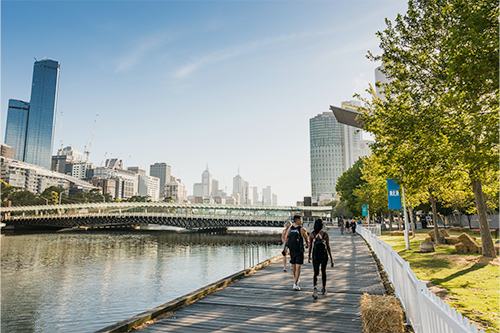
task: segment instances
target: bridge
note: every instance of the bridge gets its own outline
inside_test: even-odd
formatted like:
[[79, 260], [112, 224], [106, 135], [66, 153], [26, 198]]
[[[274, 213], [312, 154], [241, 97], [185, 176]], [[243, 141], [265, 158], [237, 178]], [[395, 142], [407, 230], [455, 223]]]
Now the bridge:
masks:
[[307, 217], [311, 220], [318, 217], [329, 220], [331, 216], [332, 209], [328, 206], [258, 206], [203, 204], [187, 204], [155, 202], [143, 203], [135, 202], [122, 202], [118, 203], [96, 203], [28, 206], [6, 207], [1, 207], [2, 222], [9, 226], [26, 226], [72, 228], [83, 227], [93, 228], [114, 227], [135, 227], [152, 224], [190, 229], [208, 229], [230, 227], [282, 227], [286, 221], [290, 221], [296, 213]]

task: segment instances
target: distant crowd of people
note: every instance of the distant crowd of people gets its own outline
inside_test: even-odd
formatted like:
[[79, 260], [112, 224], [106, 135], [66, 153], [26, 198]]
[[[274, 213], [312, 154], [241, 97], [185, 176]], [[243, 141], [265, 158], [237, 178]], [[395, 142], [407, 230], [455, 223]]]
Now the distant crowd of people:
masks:
[[348, 235], [350, 232], [352, 235], [356, 235], [356, 230], [357, 224], [356, 220], [352, 219], [345, 219], [347, 220], [341, 219], [339, 223], [340, 230], [342, 235], [344, 234], [344, 229]]

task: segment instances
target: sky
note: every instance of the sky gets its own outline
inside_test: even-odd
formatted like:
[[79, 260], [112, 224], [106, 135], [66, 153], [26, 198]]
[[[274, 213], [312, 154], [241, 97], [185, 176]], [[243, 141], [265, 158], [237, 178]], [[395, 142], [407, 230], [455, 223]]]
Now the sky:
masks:
[[207, 166], [224, 191], [232, 193], [232, 179], [238, 173], [262, 194], [262, 188], [269, 186], [278, 197], [278, 205], [293, 205], [311, 195], [309, 136], [309, 119], [360, 94], [364, 96], [369, 83], [374, 84], [374, 69], [379, 65], [365, 58], [369, 49], [373, 54], [380, 54], [376, 32], [385, 29], [385, 19], [394, 20], [397, 14], [406, 12], [407, 2], [399, 0], [294, 1], [5, 1], [1, 2], [1, 142], [5, 140], [5, 126], [9, 98], [29, 101], [34, 61], [46, 58], [60, 61], [60, 75], [53, 151], [55, 156], [62, 140], [63, 147], [71, 145], [81, 152], [90, 141], [95, 120], [98, 115], [89, 161], [99, 165], [111, 157], [122, 159], [126, 167], [139, 166], [147, 170], [154, 162], [165, 162], [171, 165], [173, 176], [182, 179], [190, 196]]

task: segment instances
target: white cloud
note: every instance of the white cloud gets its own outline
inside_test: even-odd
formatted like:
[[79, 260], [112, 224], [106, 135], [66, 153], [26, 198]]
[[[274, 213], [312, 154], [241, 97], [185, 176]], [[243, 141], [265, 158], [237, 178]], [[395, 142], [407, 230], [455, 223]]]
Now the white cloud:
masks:
[[184, 78], [200, 68], [209, 64], [220, 62], [239, 56], [261, 47], [287, 41], [295, 40], [322, 35], [333, 33], [335, 30], [327, 31], [308, 33], [283, 35], [278, 37], [268, 38], [235, 46], [230, 48], [223, 49], [195, 59], [175, 72], [173, 76], [175, 78]]
[[169, 34], [162, 32], [158, 32], [160, 33], [155, 33], [149, 36], [144, 37], [136, 43], [128, 53], [120, 58], [116, 67], [115, 72], [119, 73], [128, 71], [141, 62], [146, 55], [151, 51], [169, 42], [173, 39]]

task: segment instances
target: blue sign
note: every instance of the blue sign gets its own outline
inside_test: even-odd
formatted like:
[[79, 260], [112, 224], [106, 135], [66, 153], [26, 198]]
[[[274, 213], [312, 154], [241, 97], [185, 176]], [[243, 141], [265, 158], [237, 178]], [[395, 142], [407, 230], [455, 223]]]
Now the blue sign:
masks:
[[388, 208], [391, 209], [402, 209], [401, 201], [400, 186], [392, 179], [387, 179], [388, 201]]
[[368, 208], [367, 204], [363, 204], [362, 207], [362, 216], [367, 216], [368, 214]]

